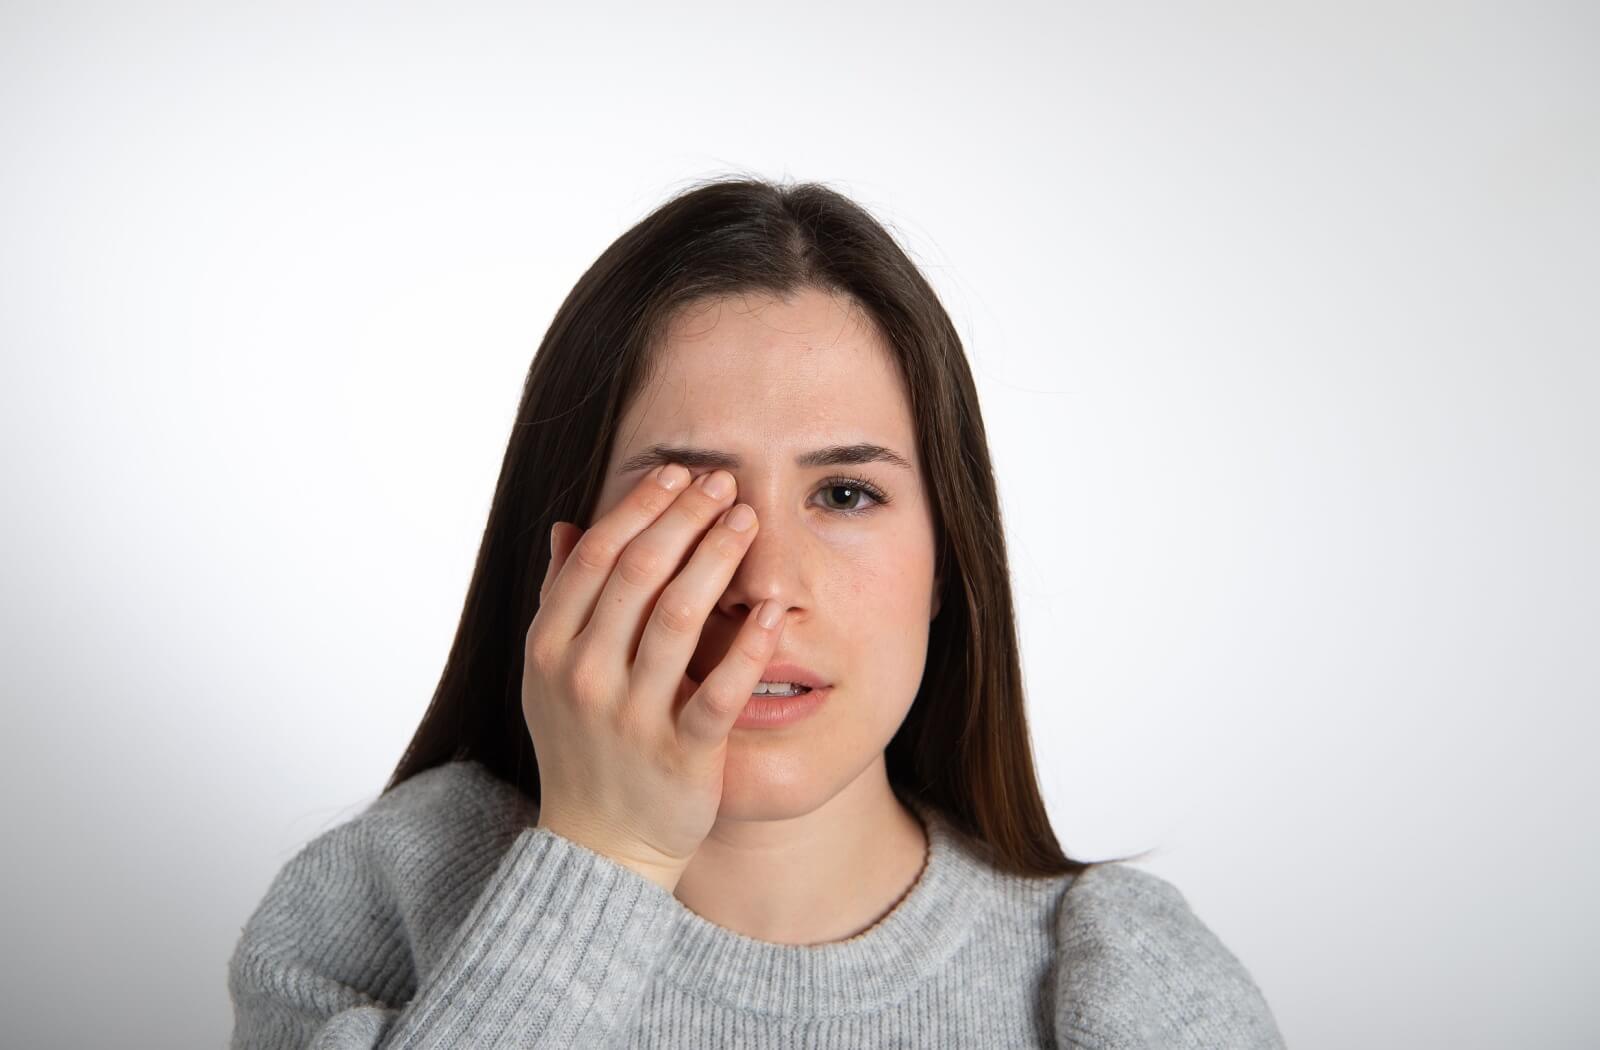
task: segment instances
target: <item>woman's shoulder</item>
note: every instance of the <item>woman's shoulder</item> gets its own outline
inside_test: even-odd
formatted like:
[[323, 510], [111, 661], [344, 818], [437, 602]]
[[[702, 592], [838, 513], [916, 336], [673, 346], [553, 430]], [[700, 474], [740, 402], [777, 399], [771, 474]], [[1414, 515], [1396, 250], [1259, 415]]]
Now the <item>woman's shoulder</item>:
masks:
[[1054, 923], [1059, 956], [1058, 1025], [1071, 1032], [1101, 1032], [1120, 1028], [1144, 1031], [1153, 1045], [1281, 1048], [1282, 1039], [1263, 994], [1242, 962], [1192, 908], [1186, 896], [1166, 878], [1123, 862], [1096, 863], [1066, 883]]
[[[522, 814], [532, 806], [511, 786], [474, 761], [456, 761], [420, 772], [380, 795], [355, 816], [310, 838], [280, 867], [242, 933], [232, 966], [239, 972], [282, 964], [277, 955], [339, 957], [337, 945], [362, 944], [368, 958], [405, 958], [425, 968], [438, 953], [476, 895], [465, 891], [483, 883], [522, 827]], [[342, 976], [355, 988], [374, 975], [355, 973]], [[387, 985], [370, 988], [369, 995], [397, 990]]]
[[1153, 969], [1170, 969], [1174, 962], [1197, 964], [1208, 970], [1243, 971], [1239, 962], [1194, 910], [1186, 897], [1173, 883], [1156, 874], [1121, 861], [1094, 864], [1065, 883], [1055, 921], [1058, 943], [1077, 957], [1121, 957]]
[[379, 795], [353, 816], [313, 836], [298, 852], [342, 857], [347, 864], [411, 867], [422, 854], [448, 862], [467, 844], [487, 841], [508, 843], [525, 824], [532, 823], [533, 804], [475, 760], [455, 760], [417, 773]]
[[1190, 921], [1194, 916], [1186, 898], [1174, 884], [1161, 876], [1123, 861], [1092, 863], [1083, 871], [1064, 883], [1063, 915], [1097, 920], [1109, 916], [1139, 917], [1144, 920], [1165, 919], [1169, 923]]
[[520, 832], [533, 823], [533, 802], [475, 760], [456, 760], [417, 773], [383, 793], [353, 820], [324, 834], [326, 838], [344, 837], [347, 841], [336, 851], [348, 860], [372, 868], [382, 885], [401, 895], [416, 898], [421, 907], [430, 907], [432, 902], [422, 900], [433, 888], [486, 875]]
[[465, 820], [476, 831], [532, 823], [534, 805], [512, 785], [502, 780], [476, 760], [462, 759], [444, 763], [416, 773], [377, 797], [358, 818], [389, 827], [425, 831], [458, 827]]

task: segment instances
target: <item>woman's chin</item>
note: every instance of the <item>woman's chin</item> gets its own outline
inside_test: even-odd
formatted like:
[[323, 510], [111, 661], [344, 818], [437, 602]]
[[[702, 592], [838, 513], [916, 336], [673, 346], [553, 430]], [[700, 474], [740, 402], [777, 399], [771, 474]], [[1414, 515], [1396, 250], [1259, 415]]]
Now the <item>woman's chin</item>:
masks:
[[747, 821], [766, 821], [787, 820], [802, 817], [814, 811], [820, 803], [812, 796], [809, 788], [789, 783], [762, 783], [759, 779], [746, 776], [726, 776], [718, 815], [718, 820]]

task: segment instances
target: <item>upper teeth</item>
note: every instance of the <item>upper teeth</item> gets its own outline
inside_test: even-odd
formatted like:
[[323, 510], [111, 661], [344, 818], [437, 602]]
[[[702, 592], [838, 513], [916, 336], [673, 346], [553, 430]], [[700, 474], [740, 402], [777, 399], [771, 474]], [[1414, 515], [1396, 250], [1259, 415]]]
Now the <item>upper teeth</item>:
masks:
[[772, 693], [781, 693], [797, 691], [806, 687], [794, 683], [774, 682], [761, 681], [753, 690], [753, 694]]

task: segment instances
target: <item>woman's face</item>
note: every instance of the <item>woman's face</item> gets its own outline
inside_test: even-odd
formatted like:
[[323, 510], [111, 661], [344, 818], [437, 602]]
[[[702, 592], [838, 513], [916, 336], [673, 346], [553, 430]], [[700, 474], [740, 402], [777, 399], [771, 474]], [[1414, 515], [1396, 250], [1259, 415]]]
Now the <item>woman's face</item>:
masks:
[[[754, 508], [760, 529], [707, 621], [688, 671], [698, 681], [721, 661], [752, 608], [773, 597], [788, 611], [774, 660], [805, 666], [833, 685], [832, 695], [808, 717], [784, 727], [732, 730], [725, 771], [721, 817], [739, 820], [787, 819], [818, 809], [878, 762], [916, 695], [924, 671], [930, 619], [937, 613], [934, 530], [907, 397], [895, 361], [866, 316], [843, 299], [809, 288], [786, 302], [764, 295], [727, 297], [696, 304], [680, 313], [669, 328], [654, 379], [628, 407], [613, 445], [595, 519], [609, 511], [638, 483], [642, 472], [664, 461], [682, 462], [695, 476], [717, 468], [701, 458], [660, 453], [663, 448], [716, 452], [737, 482], [736, 500]], [[816, 466], [796, 463], [811, 452], [854, 446], [878, 446], [899, 458]]]

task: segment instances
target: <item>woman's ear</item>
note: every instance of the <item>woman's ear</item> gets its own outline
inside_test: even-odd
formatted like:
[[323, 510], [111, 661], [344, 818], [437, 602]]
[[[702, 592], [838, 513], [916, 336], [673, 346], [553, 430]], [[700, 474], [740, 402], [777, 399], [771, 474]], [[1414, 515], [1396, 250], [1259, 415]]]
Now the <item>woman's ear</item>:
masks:
[[934, 581], [930, 615], [929, 618], [930, 622], [937, 617], [941, 606], [942, 594], [942, 577], [936, 576]]

